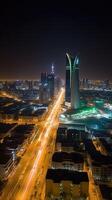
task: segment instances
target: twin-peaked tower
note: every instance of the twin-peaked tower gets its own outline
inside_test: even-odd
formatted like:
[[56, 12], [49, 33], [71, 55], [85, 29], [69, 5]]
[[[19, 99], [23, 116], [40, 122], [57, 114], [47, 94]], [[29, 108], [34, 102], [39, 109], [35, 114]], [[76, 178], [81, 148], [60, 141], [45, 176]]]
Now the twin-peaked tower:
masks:
[[71, 108], [74, 109], [78, 109], [80, 106], [80, 102], [79, 87], [79, 59], [77, 55], [75, 58], [72, 57], [68, 54], [66, 54], [66, 88], [65, 101], [70, 102], [71, 102]]

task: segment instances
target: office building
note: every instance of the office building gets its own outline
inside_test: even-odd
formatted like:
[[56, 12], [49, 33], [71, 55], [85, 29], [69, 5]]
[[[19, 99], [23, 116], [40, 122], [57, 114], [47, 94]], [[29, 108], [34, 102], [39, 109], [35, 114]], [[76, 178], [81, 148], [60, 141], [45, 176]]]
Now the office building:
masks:
[[50, 73], [52, 74], [48, 74], [47, 77], [48, 91], [49, 95], [49, 99], [52, 99], [54, 96], [54, 74]]
[[79, 87], [79, 58], [77, 56], [74, 58], [72, 57], [68, 54], [66, 54], [66, 86], [65, 101], [71, 102], [71, 108], [74, 109], [78, 109], [80, 106], [80, 102]]
[[44, 85], [47, 83], [47, 72], [42, 72], [41, 75], [41, 84]]
[[65, 101], [70, 102], [71, 100], [71, 91], [70, 78], [70, 61], [69, 56], [70, 55], [66, 54], [66, 76], [65, 89]]

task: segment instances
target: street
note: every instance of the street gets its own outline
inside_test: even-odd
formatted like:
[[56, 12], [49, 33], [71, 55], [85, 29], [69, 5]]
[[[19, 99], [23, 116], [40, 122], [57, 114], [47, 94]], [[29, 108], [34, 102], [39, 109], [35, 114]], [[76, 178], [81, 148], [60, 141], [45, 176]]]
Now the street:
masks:
[[[60, 110], [62, 102], [63, 104], [64, 94], [64, 89], [61, 89], [61, 90], [57, 99], [54, 103], [44, 122], [43, 126], [40, 126], [40, 127], [36, 134], [40, 134], [39, 135], [36, 140], [36, 135], [32, 139], [32, 140], [27, 149], [25, 153], [21, 159], [20, 162], [17, 167], [14, 174], [9, 178], [8, 182], [3, 190], [3, 191], [2, 195], [0, 199], [3, 200], [26, 200], [30, 199], [30, 197], [33, 191], [35, 184], [36, 181], [40, 182], [38, 196], [38, 200], [40, 199], [41, 200], [41, 194], [43, 191], [41, 186], [44, 182], [47, 169], [49, 161], [49, 157], [47, 151], [49, 143], [50, 138], [54, 135], [55, 139], [54, 128], [53, 126], [55, 126], [55, 131], [58, 127], [58, 122], [57, 124], [58, 117]], [[47, 155], [48, 159], [47, 158], [45, 163], [45, 161]]]

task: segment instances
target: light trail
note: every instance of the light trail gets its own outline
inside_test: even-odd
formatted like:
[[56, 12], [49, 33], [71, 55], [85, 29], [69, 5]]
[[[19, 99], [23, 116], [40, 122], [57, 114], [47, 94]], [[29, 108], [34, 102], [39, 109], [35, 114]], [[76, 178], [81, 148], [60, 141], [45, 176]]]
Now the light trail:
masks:
[[[41, 155], [44, 151], [47, 141], [44, 139], [43, 138], [43, 142], [41, 146], [41, 150], [40, 148], [36, 158], [31, 171], [29, 175], [29, 179], [27, 183], [23, 193], [22, 196], [22, 198], [23, 200], [26, 194], [29, 190], [30, 184], [32, 180], [32, 178], [36, 175], [37, 171], [38, 163], [42, 155]], [[52, 124], [55, 118], [54, 112], [55, 114], [55, 109], [57, 109], [57, 106], [61, 105], [59, 104], [61, 100], [62, 96], [63, 93], [61, 93], [58, 100], [57, 101], [50, 114], [46, 123], [45, 124], [45, 128], [49, 120], [49, 122], [51, 122], [49, 126], [48, 127], [48, 128], [45, 133], [45, 136], [43, 137], [48, 138], [50, 131], [52, 127]], [[51, 116], [54, 115], [53, 117]], [[43, 145], [43, 150], [42, 148]], [[52, 121], [51, 119], [52, 117]]]
[[32, 179], [35, 174], [36, 176], [38, 162], [41, 157], [41, 152], [42, 154], [41, 150], [39, 150], [38, 154], [34, 163], [31, 171], [29, 175], [29, 179], [27, 183], [26, 188], [25, 188], [23, 193], [21, 197], [21, 199], [25, 199], [24, 198], [26, 194], [26, 192], [28, 192], [30, 185]]
[[[46, 159], [46, 152], [47, 146], [49, 142], [50, 136], [52, 136], [53, 127], [53, 123], [54, 125], [57, 118], [61, 107], [61, 103], [63, 102], [64, 93], [64, 89], [62, 89], [58, 97], [57, 101], [54, 102], [51, 112], [48, 111], [48, 115], [46, 117], [45, 122], [42, 127], [39, 128], [36, 133], [36, 136], [32, 138], [32, 141], [29, 146], [26, 152], [20, 162], [19, 166], [17, 166], [17, 169], [14, 175], [9, 179], [8, 183], [4, 189], [2, 195], [2, 200], [25, 200], [29, 199], [30, 194], [31, 195], [34, 188], [35, 182], [37, 179], [41, 181], [42, 184], [45, 177], [45, 173], [47, 169], [47, 165], [45, 165], [43, 170], [42, 168], [44, 161], [45, 157]], [[40, 168], [43, 171], [41, 175], [40, 173]], [[40, 137], [37, 137], [39, 133], [40, 133]], [[39, 188], [40, 191], [43, 188]], [[35, 150], [37, 150], [36, 154]]]

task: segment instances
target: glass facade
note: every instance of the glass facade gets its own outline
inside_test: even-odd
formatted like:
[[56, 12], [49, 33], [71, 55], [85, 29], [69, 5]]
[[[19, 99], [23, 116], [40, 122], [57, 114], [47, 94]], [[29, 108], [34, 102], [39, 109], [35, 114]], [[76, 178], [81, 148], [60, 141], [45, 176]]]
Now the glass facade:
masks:
[[65, 85], [66, 83], [65, 88], [66, 88], [65, 93], [65, 101], [70, 102], [71, 100], [71, 93], [70, 80], [70, 64], [71, 66], [69, 56], [70, 55], [66, 54], [66, 81]]

